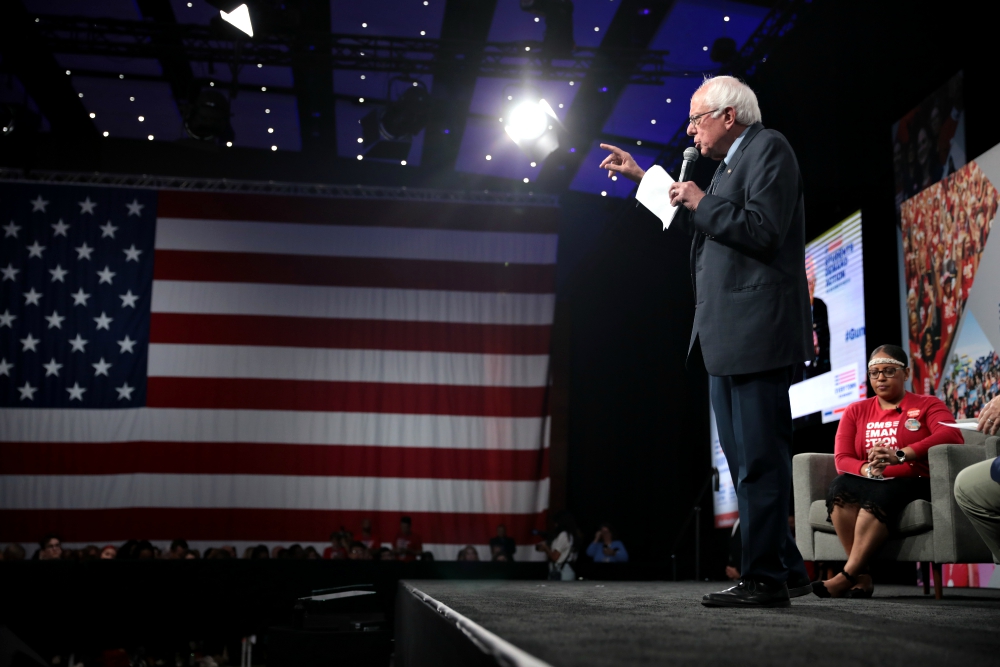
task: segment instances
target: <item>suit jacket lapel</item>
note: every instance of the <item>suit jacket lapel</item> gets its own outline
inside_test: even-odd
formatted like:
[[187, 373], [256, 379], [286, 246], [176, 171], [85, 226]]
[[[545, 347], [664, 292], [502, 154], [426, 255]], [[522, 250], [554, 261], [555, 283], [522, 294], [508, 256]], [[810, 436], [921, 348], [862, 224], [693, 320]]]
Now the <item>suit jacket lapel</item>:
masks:
[[734, 156], [731, 163], [727, 164], [725, 172], [721, 177], [715, 192], [721, 191], [731, 175], [735, 170], [746, 148], [750, 143], [756, 134], [763, 129], [763, 124], [758, 122], [750, 126]]

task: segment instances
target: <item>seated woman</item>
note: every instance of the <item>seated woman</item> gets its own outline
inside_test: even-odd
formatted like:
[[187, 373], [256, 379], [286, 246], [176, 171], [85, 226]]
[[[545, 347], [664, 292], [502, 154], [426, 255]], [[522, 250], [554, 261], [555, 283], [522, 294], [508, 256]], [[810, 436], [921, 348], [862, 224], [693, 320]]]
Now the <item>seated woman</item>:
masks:
[[908, 503], [918, 499], [930, 500], [930, 485], [927, 452], [934, 445], [952, 443], [962, 436], [940, 422], [955, 421], [946, 406], [937, 397], [908, 393], [903, 386], [909, 376], [908, 357], [902, 349], [893, 345], [883, 345], [873, 351], [868, 364], [868, 376], [876, 397], [850, 404], [842, 417], [836, 437], [835, 451], [836, 467], [840, 475], [833, 480], [827, 496], [828, 515], [848, 557], [843, 570], [832, 579], [813, 583], [814, 592], [821, 597], [870, 597], [875, 589], [868, 571], [869, 564], [889, 535], [890, 527]]

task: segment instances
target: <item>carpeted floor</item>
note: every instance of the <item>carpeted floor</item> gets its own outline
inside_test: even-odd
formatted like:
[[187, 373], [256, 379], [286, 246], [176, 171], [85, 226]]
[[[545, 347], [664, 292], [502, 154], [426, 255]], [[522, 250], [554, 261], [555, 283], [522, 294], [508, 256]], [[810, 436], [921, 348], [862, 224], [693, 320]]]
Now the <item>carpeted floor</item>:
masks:
[[557, 667], [648, 665], [802, 665], [821, 667], [957, 665], [963, 667], [1000, 664], [1000, 589], [946, 589], [944, 600], [936, 601], [916, 587], [878, 586], [871, 600], [831, 600], [808, 596], [793, 601], [793, 608], [777, 610], [708, 609], [699, 603], [702, 594], [725, 587], [715, 583], [673, 582], [518, 582], [410, 581], [409, 583], [525, 651]]

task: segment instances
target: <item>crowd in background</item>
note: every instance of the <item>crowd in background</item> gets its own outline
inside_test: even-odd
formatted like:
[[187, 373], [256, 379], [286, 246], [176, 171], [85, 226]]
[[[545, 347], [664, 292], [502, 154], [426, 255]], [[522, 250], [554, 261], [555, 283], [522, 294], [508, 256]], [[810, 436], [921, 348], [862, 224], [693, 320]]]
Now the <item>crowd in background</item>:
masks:
[[960, 315], [971, 290], [982, 254], [998, 204], [998, 193], [975, 163], [971, 163], [904, 203], [902, 210], [902, 226], [910, 350], [912, 361], [914, 390], [918, 393], [932, 394], [943, 371], [945, 356], [950, 348]]
[[[58, 535], [49, 534], [40, 539], [38, 548], [29, 556], [20, 544], [10, 543], [0, 554], [0, 560], [9, 561], [26, 560], [171, 560], [280, 559], [303, 560], [368, 560], [409, 562], [434, 560], [434, 555], [424, 549], [423, 538], [413, 530], [411, 517], [403, 516], [393, 540], [384, 542], [374, 529], [370, 519], [364, 519], [357, 534], [343, 527], [330, 534], [330, 544], [321, 552], [311, 545], [268, 546], [263, 544], [245, 547], [241, 554], [232, 544], [209, 548], [202, 552], [189, 546], [185, 539], [174, 539], [166, 551], [146, 540], [130, 540], [119, 546], [109, 544], [102, 547], [91, 545], [76, 549], [64, 548]], [[582, 546], [582, 537], [569, 513], [561, 513], [556, 522], [556, 530], [550, 535], [535, 530], [540, 539], [535, 548], [543, 553], [561, 570], [575, 559]], [[475, 545], [467, 545], [459, 550], [454, 558], [458, 561], [476, 561], [511, 562], [515, 560], [517, 544], [507, 533], [506, 526], [499, 524], [494, 537], [489, 540], [489, 556], [484, 559]], [[615, 537], [609, 524], [603, 523], [585, 553], [596, 562], [627, 562], [628, 555], [623, 544]]]
[[1000, 356], [995, 351], [980, 357], [973, 362], [955, 363], [950, 374], [943, 380], [939, 396], [957, 419], [978, 417], [981, 410], [990, 400], [1000, 394]]

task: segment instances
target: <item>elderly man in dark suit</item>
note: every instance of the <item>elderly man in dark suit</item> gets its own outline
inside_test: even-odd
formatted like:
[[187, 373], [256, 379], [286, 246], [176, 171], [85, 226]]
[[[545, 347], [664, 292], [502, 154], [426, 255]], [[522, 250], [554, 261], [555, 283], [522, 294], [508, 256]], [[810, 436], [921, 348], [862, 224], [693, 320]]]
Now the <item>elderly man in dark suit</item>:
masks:
[[792, 423], [788, 391], [795, 367], [813, 356], [812, 326], [806, 273], [803, 185], [794, 151], [781, 133], [763, 128], [755, 93], [738, 79], [722, 76], [706, 80], [692, 98], [687, 132], [702, 156], [721, 162], [706, 192], [692, 182], [676, 183], [657, 165], [645, 173], [629, 154], [613, 146], [601, 145], [612, 153], [600, 165], [611, 174], [617, 172], [640, 184], [636, 198], [668, 224], [678, 206], [685, 210], [680, 218], [693, 234], [690, 260], [696, 307], [688, 355], [690, 361], [700, 355], [710, 376], [710, 390], [720, 438], [737, 490], [743, 547], [741, 579], [735, 587], [703, 597], [706, 606], [749, 607], [781, 607], [790, 605], [790, 598], [810, 593], [809, 579], [788, 524], [790, 504]]

